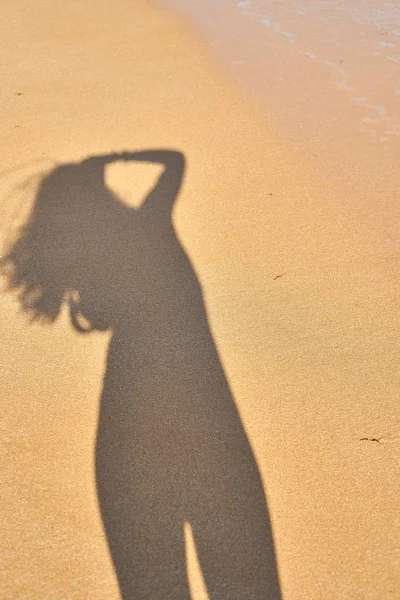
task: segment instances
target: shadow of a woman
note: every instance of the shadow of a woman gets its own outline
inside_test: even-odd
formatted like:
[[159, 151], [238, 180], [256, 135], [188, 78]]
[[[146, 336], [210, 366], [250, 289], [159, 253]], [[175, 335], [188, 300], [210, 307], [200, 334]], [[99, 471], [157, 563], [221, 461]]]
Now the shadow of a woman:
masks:
[[[200, 283], [174, 230], [171, 215], [185, 169], [184, 155], [177, 151], [158, 149], [93, 157], [77, 163], [58, 166], [41, 182], [29, 220], [2, 261], [11, 288], [17, 291], [22, 308], [36, 318], [54, 322], [64, 302], [69, 302], [72, 325], [81, 332], [112, 329], [102, 395], [95, 458], [98, 496], [104, 525], [123, 600], [189, 600], [190, 593], [186, 571], [184, 523], [191, 525], [203, 575], [211, 599], [277, 600], [280, 596], [272, 535], [260, 475], [225, 376], [209, 326]], [[161, 163], [165, 169], [139, 209], [129, 208], [106, 187], [104, 174], [106, 164], [119, 160]]]

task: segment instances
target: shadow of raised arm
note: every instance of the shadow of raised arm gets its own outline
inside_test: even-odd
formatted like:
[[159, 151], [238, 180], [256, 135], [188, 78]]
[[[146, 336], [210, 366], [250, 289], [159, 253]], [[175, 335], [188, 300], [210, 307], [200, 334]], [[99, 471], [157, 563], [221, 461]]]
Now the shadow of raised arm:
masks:
[[170, 216], [175, 201], [181, 187], [185, 166], [185, 160], [184, 155], [180, 152], [175, 150], [161, 149], [150, 149], [141, 151], [133, 152], [127, 151], [100, 156], [92, 157], [83, 162], [86, 164], [90, 162], [95, 167], [105, 167], [106, 164], [118, 161], [131, 161], [144, 162], [164, 165], [165, 168], [154, 187], [143, 202], [141, 210], [146, 209], [152, 209], [157, 210], [158, 214], [164, 216]]
[[149, 150], [140, 152], [123, 154], [123, 160], [134, 160], [144, 162], [149, 162], [162, 164], [166, 167], [154, 187], [143, 202], [142, 210], [153, 209], [163, 216], [170, 216], [173, 208], [174, 203], [181, 187], [185, 166], [185, 160], [184, 156], [181, 152], [177, 151], [159, 149], [157, 150]]

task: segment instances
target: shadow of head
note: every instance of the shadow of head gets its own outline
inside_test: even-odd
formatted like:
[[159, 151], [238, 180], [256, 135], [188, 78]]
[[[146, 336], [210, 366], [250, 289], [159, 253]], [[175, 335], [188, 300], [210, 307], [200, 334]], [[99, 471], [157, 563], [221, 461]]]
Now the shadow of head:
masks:
[[[29, 218], [17, 237], [0, 261], [0, 269], [6, 276], [9, 289], [16, 292], [22, 309], [34, 320], [51, 323], [57, 319], [65, 302], [69, 304], [72, 325], [80, 332], [104, 331], [112, 327], [120, 305], [128, 270], [132, 267], [124, 253], [124, 246], [140, 236], [140, 220], [138, 216], [149, 206], [164, 203], [167, 208], [164, 217], [169, 216], [183, 176], [184, 158], [180, 152], [169, 150], [146, 150], [139, 152], [129, 152], [90, 157], [80, 162], [63, 164], [53, 169], [40, 183]], [[107, 164], [120, 160], [160, 163], [166, 168], [140, 209], [128, 207], [105, 184], [105, 168]]]

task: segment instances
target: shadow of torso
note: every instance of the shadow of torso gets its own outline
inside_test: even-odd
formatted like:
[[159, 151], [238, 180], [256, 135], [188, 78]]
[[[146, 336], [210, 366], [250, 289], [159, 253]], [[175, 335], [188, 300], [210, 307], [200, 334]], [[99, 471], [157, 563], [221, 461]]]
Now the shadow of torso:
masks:
[[[131, 477], [139, 480], [135, 485], [146, 485], [154, 477], [152, 490], [161, 485], [164, 478], [167, 487], [171, 488], [182, 517], [189, 519], [191, 500], [187, 506], [184, 500], [200, 493], [206, 478], [209, 483], [216, 465], [221, 466], [221, 452], [225, 455], [225, 461], [241, 448], [242, 458], [251, 456], [249, 446], [227, 383], [209, 326], [200, 285], [193, 269], [171, 225], [160, 230], [151, 219], [138, 215], [140, 232], [123, 247], [119, 242], [119, 249], [124, 268], [118, 268], [118, 278], [124, 272], [124, 283], [110, 282], [119, 302], [118, 315], [110, 344], [104, 387], [98, 440], [111, 433], [127, 446], [126, 460], [136, 465]], [[138, 474], [142, 466], [146, 472], [146, 478]], [[110, 418], [114, 425], [110, 429]]]

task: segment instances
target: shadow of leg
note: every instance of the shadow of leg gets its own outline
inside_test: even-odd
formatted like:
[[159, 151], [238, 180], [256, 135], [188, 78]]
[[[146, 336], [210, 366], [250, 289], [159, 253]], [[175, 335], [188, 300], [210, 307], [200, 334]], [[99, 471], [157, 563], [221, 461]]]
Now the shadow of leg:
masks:
[[160, 515], [153, 515], [151, 509], [146, 515], [138, 513], [132, 505], [129, 511], [121, 510], [125, 516], [121, 518], [120, 506], [110, 510], [104, 509], [103, 514], [103, 519], [121, 593], [122, 600], [190, 600], [191, 596], [186, 571], [185, 548], [183, 526], [179, 523], [168, 523], [170, 513], [166, 512], [164, 522], [159, 520]]
[[212, 485], [210, 491], [203, 496], [203, 503], [198, 502], [196, 512], [192, 515], [191, 524], [201, 568], [210, 598], [214, 600], [281, 600], [273, 540], [266, 504], [260, 483], [254, 491], [255, 478], [252, 482], [248, 480], [244, 482], [221, 481], [219, 486]]

